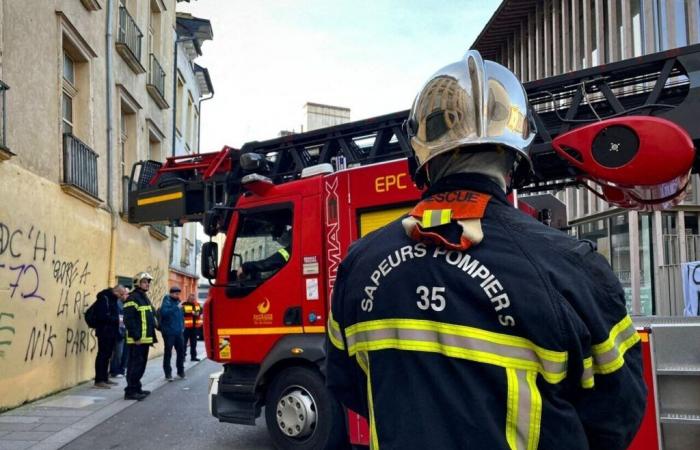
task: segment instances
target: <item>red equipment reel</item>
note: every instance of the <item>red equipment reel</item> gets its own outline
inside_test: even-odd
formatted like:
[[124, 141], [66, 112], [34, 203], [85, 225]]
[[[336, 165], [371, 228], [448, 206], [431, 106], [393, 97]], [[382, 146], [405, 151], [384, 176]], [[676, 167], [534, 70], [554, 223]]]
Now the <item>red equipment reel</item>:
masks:
[[603, 120], [578, 128], [558, 136], [553, 140], [552, 145], [557, 153], [585, 174], [582, 178], [587, 178], [601, 185], [603, 198], [612, 205], [645, 211], [666, 209], [679, 203], [687, 186], [695, 155], [695, 149], [691, 138], [683, 128], [668, 120], [647, 116], [627, 116]]

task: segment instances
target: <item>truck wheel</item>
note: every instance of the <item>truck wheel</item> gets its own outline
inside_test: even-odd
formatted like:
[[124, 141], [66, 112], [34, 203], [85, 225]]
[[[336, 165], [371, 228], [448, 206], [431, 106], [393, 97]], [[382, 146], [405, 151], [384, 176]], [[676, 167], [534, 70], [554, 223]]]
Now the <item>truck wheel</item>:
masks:
[[293, 367], [284, 370], [275, 378], [267, 392], [265, 408], [265, 415], [267, 427], [276, 448], [283, 450], [306, 450], [339, 449], [348, 447], [344, 412], [342, 407], [326, 388], [323, 377], [314, 370], [300, 367]]

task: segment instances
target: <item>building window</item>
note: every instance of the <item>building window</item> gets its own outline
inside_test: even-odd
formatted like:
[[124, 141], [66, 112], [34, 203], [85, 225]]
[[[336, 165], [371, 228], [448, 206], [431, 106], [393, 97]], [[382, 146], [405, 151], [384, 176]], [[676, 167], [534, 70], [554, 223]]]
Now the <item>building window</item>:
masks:
[[631, 277], [629, 227], [627, 212], [611, 218], [611, 265], [622, 285], [625, 295], [628, 311], [631, 311]]
[[632, 24], [633, 56], [640, 56], [645, 53], [644, 42], [644, 31], [645, 27], [642, 0], [631, 0], [630, 6], [631, 10]]
[[639, 214], [638, 224], [639, 242], [640, 281], [640, 300], [641, 308], [640, 313], [643, 315], [652, 315], [653, 313], [653, 268], [652, 233], [652, 222], [650, 214]]
[[193, 127], [193, 144], [192, 148], [193, 152], [198, 153], [201, 151], [199, 147], [199, 132], [198, 134], [199, 126], [199, 114], [195, 106], [194, 112]]
[[177, 82], [176, 99], [176, 130], [179, 136], [182, 136], [182, 121], [183, 113], [182, 113], [184, 97], [184, 82], [178, 72]]
[[63, 56], [63, 78], [62, 101], [62, 113], [63, 133], [73, 134], [74, 128], [73, 126], [74, 122], [73, 99], [79, 94], [76, 85], [75, 62], [64, 50]]
[[192, 128], [194, 121], [194, 111], [193, 100], [192, 96], [188, 93], [187, 109], [186, 116], [186, 121], [184, 125], [185, 129], [185, 142], [188, 152], [192, 151]]
[[137, 108], [128, 94], [123, 90], [120, 105], [119, 138], [119, 144], [122, 173], [122, 177], [126, 177], [130, 175], [133, 164], [139, 160], [138, 153], [137, 124]]

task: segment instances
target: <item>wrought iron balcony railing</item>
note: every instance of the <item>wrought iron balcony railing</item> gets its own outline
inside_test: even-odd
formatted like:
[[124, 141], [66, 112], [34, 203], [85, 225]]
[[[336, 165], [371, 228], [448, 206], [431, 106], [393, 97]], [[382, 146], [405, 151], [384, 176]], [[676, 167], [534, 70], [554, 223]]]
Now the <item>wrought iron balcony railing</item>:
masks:
[[63, 135], [63, 152], [64, 184], [76, 187], [98, 200], [98, 173], [97, 162], [98, 154], [87, 145], [68, 132]]
[[7, 149], [6, 140], [6, 92], [10, 88], [6, 84], [0, 81], [0, 148]]
[[145, 71], [141, 65], [141, 51], [143, 34], [132, 17], [129, 13], [125, 6], [121, 5], [119, 9], [119, 26], [117, 39], [116, 43], [118, 48], [131, 67], [136, 71], [142, 73]]
[[149, 68], [147, 88], [150, 94], [162, 109], [168, 108], [168, 105], [165, 96], [165, 80], [166, 74], [155, 55], [151, 53], [149, 61]]

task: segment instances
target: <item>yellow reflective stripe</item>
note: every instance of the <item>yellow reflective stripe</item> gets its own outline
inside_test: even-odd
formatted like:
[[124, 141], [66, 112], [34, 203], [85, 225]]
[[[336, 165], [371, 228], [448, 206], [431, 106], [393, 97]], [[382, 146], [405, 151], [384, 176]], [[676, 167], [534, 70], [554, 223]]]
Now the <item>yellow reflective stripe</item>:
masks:
[[441, 224], [445, 224], [450, 223], [452, 210], [448, 209], [442, 209], [441, 212], [440, 222]]
[[450, 222], [451, 218], [452, 211], [449, 209], [442, 209], [438, 210], [425, 210], [422, 217], [421, 224], [422, 228], [429, 228], [438, 226], [446, 224]]
[[356, 357], [358, 364], [366, 375], [367, 381], [367, 397], [369, 414], [370, 438], [370, 450], [378, 450], [379, 446], [374, 412], [372, 391], [369, 356], [366, 352], [358, 352]]
[[553, 362], [566, 362], [568, 355], [566, 351], [557, 351], [546, 349], [536, 345], [531, 341], [525, 338], [494, 332], [472, 327], [424, 320], [404, 319], [382, 319], [373, 321], [359, 322], [346, 328], [346, 336], [351, 336], [359, 332], [364, 331], [378, 330], [388, 328], [401, 328], [431, 331], [438, 331], [464, 337], [468, 337], [485, 340], [493, 343], [529, 349], [534, 350], [539, 356]]
[[137, 308], [138, 306], [136, 302], [132, 301], [127, 301], [123, 306], [123, 308], [132, 307], [133, 307]]
[[506, 440], [511, 450], [516, 450], [517, 428], [518, 404], [518, 382], [515, 369], [506, 368], [507, 382], [507, 402], [506, 425]]
[[137, 200], [137, 206], [141, 206], [160, 202], [172, 200], [179, 199], [183, 197], [183, 192], [176, 192], [174, 193], [166, 194], [155, 196], [143, 198]]
[[592, 346], [593, 360], [593, 372], [597, 374], [606, 374], [614, 372], [624, 365], [624, 355], [626, 351], [637, 343], [640, 339], [639, 335], [636, 331], [629, 315], [627, 315], [612, 328], [607, 339], [600, 343]]
[[531, 405], [530, 410], [528, 440], [527, 450], [535, 450], [538, 448], [541, 425], [542, 401], [541, 395], [537, 387], [536, 382], [537, 373], [533, 372], [528, 372], [526, 375], [527, 383], [529, 387]]
[[300, 325], [295, 327], [275, 327], [253, 328], [229, 328], [217, 330], [217, 334], [224, 336], [239, 335], [247, 335], [270, 334], [300, 334], [304, 332], [304, 330]]
[[144, 305], [146, 306], [141, 306], [137, 307], [137, 310], [142, 311], [147, 311], [152, 310], [152, 307], [149, 305]]
[[290, 256], [288, 251], [286, 249], [282, 248], [281, 247], [278, 251], [279, 254], [281, 254], [285, 261], [285, 262], [288, 261]]
[[307, 333], [324, 333], [326, 332], [326, 328], [323, 324], [318, 326], [304, 326], [304, 332]]
[[536, 384], [537, 373], [533, 371], [526, 371], [507, 368], [506, 371], [508, 388], [507, 389], [506, 438], [510, 450], [536, 450], [538, 446], [541, 426], [542, 400]]
[[[148, 338], [143, 338], [139, 341], [142, 343], [149, 344], [153, 343], [153, 338], [151, 337], [146, 337]], [[131, 337], [127, 336], [126, 343], [129, 344], [133, 344], [137, 341]]]
[[459, 326], [430, 321], [406, 319], [387, 319], [368, 322], [361, 322], [346, 328], [345, 334], [349, 355], [353, 355], [358, 351], [369, 351], [391, 349], [439, 353], [446, 356], [501, 366], [507, 368], [535, 371], [542, 374], [545, 380], [551, 383], [558, 383], [566, 377], [567, 352], [558, 352], [541, 348], [524, 338], [496, 333], [464, 326]]
[[147, 337], [147, 333], [146, 310], [144, 309], [139, 308], [139, 309], [141, 313], [141, 326], [142, 324], [141, 331], [141, 339], [143, 340]]
[[345, 346], [343, 341], [341, 329], [339, 324], [333, 318], [332, 313], [331, 313], [328, 320], [327, 333], [330, 341], [337, 349], [341, 350], [345, 350]]
[[581, 379], [581, 386], [584, 388], [589, 389], [594, 387], [593, 359], [592, 357], [588, 357], [583, 360], [583, 371]]

